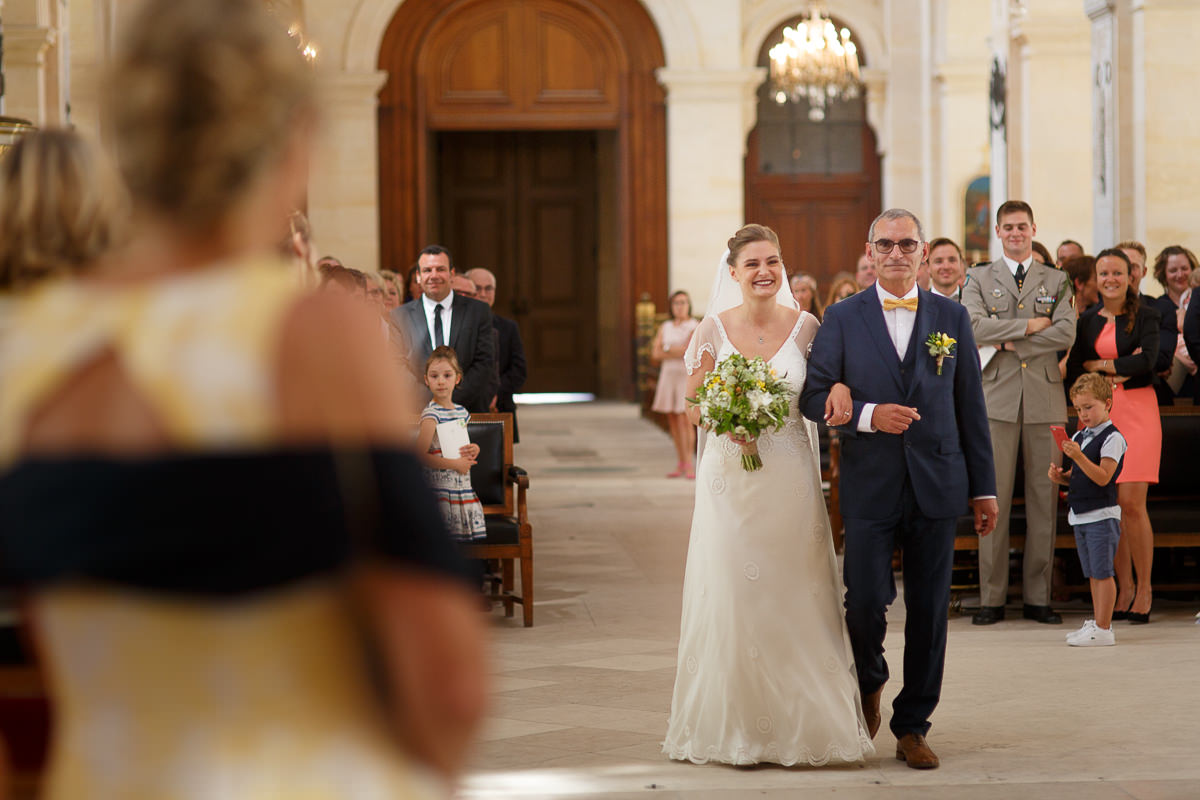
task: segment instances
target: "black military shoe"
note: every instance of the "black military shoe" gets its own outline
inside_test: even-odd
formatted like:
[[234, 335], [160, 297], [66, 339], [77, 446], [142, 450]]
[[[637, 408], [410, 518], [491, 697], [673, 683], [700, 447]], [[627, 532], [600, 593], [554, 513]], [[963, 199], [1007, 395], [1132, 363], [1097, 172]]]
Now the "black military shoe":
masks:
[[991, 625], [1003, 620], [1005, 616], [1005, 610], [1003, 606], [981, 606], [979, 610], [972, 618], [972, 624], [977, 625]]
[[1032, 620], [1044, 624], [1062, 624], [1062, 617], [1049, 606], [1038, 606], [1026, 604], [1023, 607], [1023, 619]]

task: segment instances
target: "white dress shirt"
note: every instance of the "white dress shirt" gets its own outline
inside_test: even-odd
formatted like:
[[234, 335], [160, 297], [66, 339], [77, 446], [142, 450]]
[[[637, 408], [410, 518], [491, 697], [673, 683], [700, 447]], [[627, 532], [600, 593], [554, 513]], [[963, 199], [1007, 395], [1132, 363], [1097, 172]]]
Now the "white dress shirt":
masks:
[[443, 329], [444, 344], [449, 346], [450, 342], [451, 321], [454, 293], [452, 290], [440, 303], [432, 300], [427, 295], [422, 295], [423, 306], [426, 318], [431, 348], [437, 347], [435, 336], [435, 307], [440, 304], [442, 308], [441, 316]]
[[956, 287], [951, 293], [947, 294], [942, 293], [935, 285], [931, 283], [929, 290], [931, 293], [954, 300], [958, 301], [961, 293], [961, 287]]
[[[897, 308], [890, 310], [884, 310], [883, 315], [888, 332], [899, 359], [902, 361], [906, 352], [915, 326], [916, 312], [903, 308]], [[875, 432], [872, 422], [873, 412], [877, 404], [873, 403], [865, 403], [859, 418], [857, 429], [861, 432]], [[915, 283], [903, 297], [897, 297], [883, 289], [876, 281], [874, 288], [882, 307], [884, 299], [902, 300], [919, 297], [918, 288]]]
[[1023, 265], [1027, 275], [1034, 259], [1032, 254], [1022, 262], [1018, 262], [1011, 259], [1006, 256], [1002, 256], [1005, 263], [1014, 277], [1014, 281], [1019, 267]]

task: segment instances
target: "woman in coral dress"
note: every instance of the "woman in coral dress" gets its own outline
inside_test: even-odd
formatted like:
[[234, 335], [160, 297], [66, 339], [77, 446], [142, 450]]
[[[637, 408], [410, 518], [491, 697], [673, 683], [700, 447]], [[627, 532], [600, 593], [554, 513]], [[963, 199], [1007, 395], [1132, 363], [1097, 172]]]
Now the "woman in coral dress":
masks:
[[1096, 262], [1097, 285], [1102, 303], [1079, 316], [1076, 339], [1067, 363], [1067, 379], [1070, 384], [1083, 372], [1096, 372], [1110, 377], [1115, 386], [1111, 418], [1129, 445], [1118, 482], [1118, 497], [1122, 512], [1122, 531], [1114, 564], [1119, 591], [1113, 619], [1126, 619], [1136, 624], [1148, 622], [1152, 598], [1150, 579], [1153, 555], [1153, 535], [1146, 507], [1148, 484], [1157, 483], [1162, 443], [1162, 431], [1157, 399], [1152, 383], [1159, 342], [1160, 312], [1140, 304], [1137, 289], [1130, 284], [1130, 261], [1123, 252], [1114, 248], [1100, 252]]

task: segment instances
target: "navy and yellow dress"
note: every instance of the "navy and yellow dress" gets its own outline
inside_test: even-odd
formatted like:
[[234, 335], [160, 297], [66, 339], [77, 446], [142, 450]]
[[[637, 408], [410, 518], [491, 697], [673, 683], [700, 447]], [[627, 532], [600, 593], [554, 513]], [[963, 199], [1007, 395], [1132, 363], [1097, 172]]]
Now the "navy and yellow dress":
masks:
[[[15, 304], [0, 346], [0, 574], [29, 592], [31, 617], [55, 710], [54, 735], [45, 798], [427, 798], [445, 794], [438, 780], [397, 751], [385, 725], [338, 576], [352, 558], [365, 557], [459, 577], [463, 568], [412, 454], [381, 448], [345, 453], [324, 447], [279, 446], [272, 375], [283, 322], [300, 289], [282, 267], [263, 264], [222, 267], [129, 288], [88, 289], [72, 282], [50, 286]], [[143, 456], [79, 454], [23, 455], [19, 445], [32, 413], [90, 361], [109, 351], [165, 429], [171, 453]]]

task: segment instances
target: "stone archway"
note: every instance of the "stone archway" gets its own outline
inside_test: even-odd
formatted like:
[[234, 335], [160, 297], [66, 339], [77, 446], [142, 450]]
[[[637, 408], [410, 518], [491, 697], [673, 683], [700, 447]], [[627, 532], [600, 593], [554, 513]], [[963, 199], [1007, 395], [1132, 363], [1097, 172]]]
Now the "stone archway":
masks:
[[[664, 96], [653, 75], [664, 63], [662, 44], [652, 21], [638, 0], [611, 0], [602, 4], [584, 0], [406, 0], [392, 17], [379, 43], [377, 67], [388, 75], [379, 97], [379, 207], [381, 266], [401, 271], [410, 266], [421, 246], [440, 233], [437, 138], [444, 131], [598, 131], [598, 162], [610, 169], [597, 175], [598, 195], [596, 259], [601, 275], [596, 285], [596, 360], [601, 394], [633, 397], [633, 305], [644, 292], [662, 304], [667, 294], [665, 142]], [[362, 57], [348, 53], [348, 63]]]

